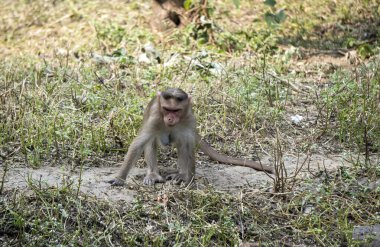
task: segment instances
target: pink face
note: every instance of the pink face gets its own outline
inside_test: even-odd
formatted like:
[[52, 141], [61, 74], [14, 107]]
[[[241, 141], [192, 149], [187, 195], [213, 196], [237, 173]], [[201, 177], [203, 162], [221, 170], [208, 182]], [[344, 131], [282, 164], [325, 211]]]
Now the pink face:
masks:
[[186, 98], [182, 98], [169, 95], [170, 96], [164, 95], [166, 96], [162, 96], [160, 93], [158, 94], [159, 100], [161, 113], [163, 114], [163, 120], [165, 125], [169, 127], [173, 127], [179, 123], [186, 114], [189, 107], [190, 101], [190, 97]]
[[164, 106], [163, 110], [164, 114], [164, 122], [168, 127], [172, 127], [179, 123], [180, 122], [180, 118], [182, 114], [181, 113], [182, 109], [173, 109], [165, 108]]

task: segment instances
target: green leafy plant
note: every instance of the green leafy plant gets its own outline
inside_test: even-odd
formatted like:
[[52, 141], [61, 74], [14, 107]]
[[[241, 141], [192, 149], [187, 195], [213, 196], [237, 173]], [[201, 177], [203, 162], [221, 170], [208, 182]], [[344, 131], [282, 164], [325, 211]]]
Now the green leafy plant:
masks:
[[284, 9], [280, 9], [276, 10], [275, 5], [276, 5], [276, 1], [274, 0], [265, 0], [264, 3], [265, 5], [269, 6], [271, 10], [266, 12], [264, 16], [264, 19], [269, 27], [275, 27], [284, 22], [286, 18], [285, 10]]

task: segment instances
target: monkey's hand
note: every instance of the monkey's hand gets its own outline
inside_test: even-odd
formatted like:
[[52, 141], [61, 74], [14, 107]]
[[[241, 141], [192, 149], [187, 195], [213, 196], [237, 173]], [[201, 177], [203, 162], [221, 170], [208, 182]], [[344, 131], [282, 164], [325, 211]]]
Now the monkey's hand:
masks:
[[107, 182], [111, 184], [111, 186], [123, 186], [125, 181], [123, 179], [117, 178], [115, 178], [110, 180]]
[[177, 185], [178, 185], [182, 182], [183, 182], [187, 185], [188, 184], [192, 181], [192, 178], [187, 178], [189, 177], [185, 174], [179, 173], [173, 173], [166, 176], [167, 181], [168, 180], [173, 180], [173, 183]]
[[150, 186], [154, 185], [156, 183], [161, 183], [165, 182], [165, 179], [157, 173], [150, 173], [146, 175], [143, 181], [144, 184]]

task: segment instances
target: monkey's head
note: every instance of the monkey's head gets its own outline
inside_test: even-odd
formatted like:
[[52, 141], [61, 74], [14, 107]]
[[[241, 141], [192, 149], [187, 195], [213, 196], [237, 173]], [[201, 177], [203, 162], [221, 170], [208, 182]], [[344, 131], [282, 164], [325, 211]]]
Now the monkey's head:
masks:
[[181, 120], [185, 118], [189, 113], [191, 101], [191, 97], [181, 89], [174, 88], [170, 88], [162, 92], [158, 92], [158, 100], [160, 108], [160, 111], [163, 116], [163, 120], [166, 126], [170, 127], [174, 127], [176, 125], [181, 122]]

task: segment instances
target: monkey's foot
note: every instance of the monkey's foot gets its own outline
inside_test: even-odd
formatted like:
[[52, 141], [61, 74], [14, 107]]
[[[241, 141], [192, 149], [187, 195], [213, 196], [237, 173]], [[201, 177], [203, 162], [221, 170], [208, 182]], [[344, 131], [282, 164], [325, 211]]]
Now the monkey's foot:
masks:
[[182, 182], [183, 182], [187, 185], [192, 181], [191, 177], [190, 180], [185, 174], [179, 173], [173, 173], [166, 176], [167, 181], [168, 180], [172, 180], [174, 184], [178, 185]]
[[111, 184], [111, 186], [123, 186], [124, 184], [124, 180], [119, 178], [115, 178], [110, 180], [107, 182]]
[[150, 173], [146, 175], [143, 181], [144, 184], [150, 186], [154, 185], [156, 183], [161, 183], [165, 182], [165, 179], [157, 173]]

